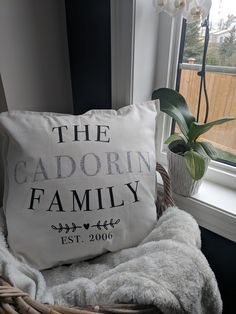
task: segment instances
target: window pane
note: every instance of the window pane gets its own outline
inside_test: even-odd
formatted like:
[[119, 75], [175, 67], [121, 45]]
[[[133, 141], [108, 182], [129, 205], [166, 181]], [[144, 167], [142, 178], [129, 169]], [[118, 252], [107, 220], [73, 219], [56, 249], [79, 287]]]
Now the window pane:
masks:
[[[206, 80], [207, 89], [209, 101], [209, 111], [208, 122], [226, 116], [236, 116], [236, 20], [236, 1], [224, 0], [214, 0], [212, 6], [210, 17], [210, 37], [207, 56], [207, 64], [212, 67], [207, 67]], [[186, 99], [193, 114], [197, 117], [197, 110], [200, 80], [200, 76], [196, 75], [200, 68], [194, 64], [201, 64], [202, 58], [204, 40], [205, 28], [203, 28], [196, 22], [191, 24], [187, 24], [183, 60], [187, 65], [181, 70], [180, 91]], [[215, 127], [203, 136], [202, 139], [210, 141], [213, 145], [219, 149], [219, 158], [236, 164], [236, 120], [220, 126]], [[200, 122], [204, 121], [205, 111], [205, 98], [202, 92], [200, 115]]]

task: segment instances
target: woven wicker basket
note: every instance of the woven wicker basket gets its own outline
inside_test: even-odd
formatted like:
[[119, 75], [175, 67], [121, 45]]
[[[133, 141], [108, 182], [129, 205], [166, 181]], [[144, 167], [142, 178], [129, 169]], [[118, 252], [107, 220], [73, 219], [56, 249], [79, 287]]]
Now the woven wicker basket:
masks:
[[[77, 314], [106, 313], [129, 313], [138, 314], [161, 313], [156, 307], [148, 305], [132, 304], [99, 305], [93, 306], [88, 306], [85, 308], [70, 308], [63, 306], [58, 305], [54, 305], [42, 304], [32, 299], [29, 295], [18, 289], [12, 286], [4, 278], [0, 277], [0, 314], [6, 314]], [[164, 192], [161, 198], [158, 197], [156, 204], [158, 216], [160, 217], [165, 209], [169, 206], [173, 206], [174, 204], [171, 194], [170, 183], [169, 177], [166, 171], [161, 165], [157, 163], [156, 169], [160, 174], [162, 178], [164, 187]]]

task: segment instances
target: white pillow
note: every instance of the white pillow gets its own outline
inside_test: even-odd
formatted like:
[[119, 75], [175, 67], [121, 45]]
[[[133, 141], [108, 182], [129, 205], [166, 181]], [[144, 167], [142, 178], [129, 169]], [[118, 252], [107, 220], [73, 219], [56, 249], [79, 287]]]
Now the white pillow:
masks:
[[142, 104], [131, 105], [118, 110], [93, 110], [81, 115], [65, 115], [61, 114], [13, 111], [0, 114], [0, 126], [5, 135], [4, 154], [5, 171], [4, 208], [8, 233], [8, 243], [13, 254], [19, 259], [38, 269], [45, 269], [53, 266], [91, 258], [108, 251], [114, 251], [137, 245], [152, 229], [156, 219], [155, 194], [156, 196], [155, 147], [156, 117], [159, 110], [155, 101]]

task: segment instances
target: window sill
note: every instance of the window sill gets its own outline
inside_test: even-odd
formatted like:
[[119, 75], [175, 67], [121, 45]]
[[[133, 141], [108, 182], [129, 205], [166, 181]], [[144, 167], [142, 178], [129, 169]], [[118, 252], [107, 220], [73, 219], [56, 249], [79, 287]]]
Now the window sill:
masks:
[[[215, 233], [235, 242], [236, 242], [236, 191], [227, 187], [225, 187], [207, 180], [204, 180], [200, 188], [198, 193], [192, 197], [186, 197], [173, 193], [173, 197], [176, 204], [179, 208], [184, 210], [192, 215], [197, 221], [199, 225]], [[158, 180], [159, 187], [161, 185], [159, 178]]]

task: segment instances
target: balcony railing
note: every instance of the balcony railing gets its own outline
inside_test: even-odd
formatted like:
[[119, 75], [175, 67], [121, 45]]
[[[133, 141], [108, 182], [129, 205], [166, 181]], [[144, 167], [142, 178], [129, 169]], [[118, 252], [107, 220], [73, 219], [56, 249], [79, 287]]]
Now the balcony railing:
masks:
[[[236, 74], [236, 67], [222, 66], [206, 65], [206, 71], [208, 72], [221, 73], [228, 74], [226, 73], [232, 74]], [[185, 69], [188, 70], [200, 71], [201, 70], [201, 66], [200, 64], [182, 63], [180, 65], [180, 69], [185, 70]]]
[[[236, 67], [215, 66], [207, 65], [206, 68], [206, 80], [209, 102], [209, 112], [208, 121], [218, 119], [224, 116], [236, 116]], [[190, 110], [196, 117], [197, 113], [197, 107], [199, 91], [200, 77], [197, 72], [201, 70], [201, 65], [197, 64], [192, 64], [182, 63], [180, 66], [181, 72], [180, 89], [180, 93], [184, 95], [190, 107]], [[211, 141], [214, 145], [223, 150], [236, 155], [236, 121], [235, 121], [214, 128], [204, 135], [204, 139]], [[200, 114], [200, 122], [203, 121], [205, 112], [205, 100], [202, 94]]]

